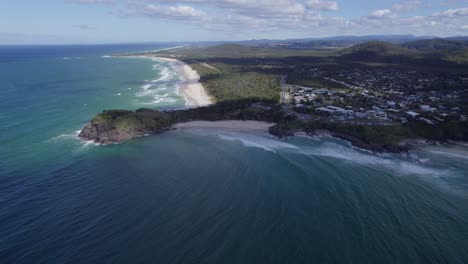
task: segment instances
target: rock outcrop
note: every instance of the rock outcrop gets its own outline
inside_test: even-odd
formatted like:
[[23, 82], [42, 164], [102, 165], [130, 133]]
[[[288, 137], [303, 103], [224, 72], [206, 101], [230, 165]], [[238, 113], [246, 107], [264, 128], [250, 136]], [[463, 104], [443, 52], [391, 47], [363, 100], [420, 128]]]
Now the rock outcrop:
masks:
[[161, 112], [143, 109], [136, 112], [126, 111], [121, 110], [105, 111], [97, 116], [83, 128], [79, 135], [80, 138], [84, 140], [92, 141], [99, 144], [107, 144], [120, 143], [133, 138], [143, 136], [147, 134], [152, 134], [159, 133], [169, 128], [171, 124], [170, 118], [165, 114]]

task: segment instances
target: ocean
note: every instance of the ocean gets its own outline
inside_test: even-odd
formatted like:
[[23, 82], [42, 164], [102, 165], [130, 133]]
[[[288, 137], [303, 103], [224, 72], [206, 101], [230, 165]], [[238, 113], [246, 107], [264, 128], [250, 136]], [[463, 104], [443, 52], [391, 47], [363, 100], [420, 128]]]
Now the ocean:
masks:
[[432, 148], [406, 156], [387, 154], [378, 155], [354, 148], [347, 143], [336, 139], [296, 137], [280, 140], [266, 134], [216, 130], [192, 129], [135, 139], [119, 145], [99, 146], [77, 140], [77, 133], [93, 116], [105, 109], [178, 109], [186, 107], [186, 100], [177, 92], [180, 78], [169, 63], [143, 59], [111, 58], [110, 54], [162, 49], [171, 46], [158, 44], [134, 45], [59, 46], [0, 46], [0, 263], [376, 263], [468, 263], [468, 159], [462, 150], [455, 155], [450, 149]]

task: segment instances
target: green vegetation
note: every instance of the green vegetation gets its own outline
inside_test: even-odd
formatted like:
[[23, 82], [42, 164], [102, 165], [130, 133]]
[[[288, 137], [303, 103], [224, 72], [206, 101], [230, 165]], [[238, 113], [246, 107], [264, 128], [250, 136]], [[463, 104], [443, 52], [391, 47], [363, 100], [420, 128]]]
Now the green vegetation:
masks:
[[385, 151], [398, 152], [404, 149], [398, 144], [406, 139], [417, 138], [442, 141], [449, 140], [468, 140], [468, 122], [447, 122], [438, 126], [430, 125], [423, 122], [417, 121], [404, 125], [360, 125], [332, 122], [308, 121], [294, 121], [279, 124], [271, 129], [271, 133], [278, 136], [291, 135], [295, 132], [302, 131], [312, 134], [317, 130], [326, 130], [331, 131], [332, 135], [349, 141], [359, 147], [376, 151]]
[[281, 58], [298, 56], [296, 57], [321, 56], [331, 56], [336, 51], [333, 49], [304, 49], [298, 50], [278, 48], [267, 48], [234, 44], [225, 44], [204, 48], [193, 48], [191, 47], [178, 49], [174, 51], [166, 51], [153, 53], [153, 55], [173, 55], [181, 58], [196, 59], [223, 58]]
[[147, 109], [141, 109], [135, 112], [127, 111], [105, 111], [94, 118], [81, 132], [80, 137], [105, 144], [124, 141], [134, 137], [150, 134], [163, 132], [176, 123], [200, 120], [212, 121], [229, 120], [254, 120], [278, 123], [269, 130], [274, 135], [281, 137], [292, 135], [296, 132], [302, 131], [311, 134], [318, 130], [328, 130], [335, 136], [352, 142], [355, 146], [376, 151], [385, 151], [398, 152], [406, 149], [398, 144], [405, 139], [418, 138], [443, 141], [448, 139], [455, 140], [468, 140], [468, 122], [444, 122], [437, 126], [429, 125], [423, 122], [417, 121], [411, 122], [405, 125], [361, 125], [336, 122], [310, 121], [300, 121], [286, 115], [276, 101], [260, 101], [253, 99], [244, 99], [232, 101], [223, 101], [211, 106], [192, 109], [164, 112]]
[[342, 50], [337, 53], [339, 59], [344, 60], [378, 62], [404, 64], [424, 65], [457, 64], [468, 63], [468, 42], [458, 41], [453, 41], [442, 39], [431, 39], [427, 40], [421, 40], [405, 43], [398, 45], [380, 41], [374, 41], [361, 44]]
[[426, 40], [421, 40], [409, 42], [401, 44], [402, 47], [413, 50], [425, 52], [437, 52], [441, 53], [450, 52], [448, 53], [458, 52], [464, 50], [468, 48], [468, 42], [462, 41], [452, 41], [444, 39], [430, 39]]
[[379, 41], [373, 41], [354, 46], [340, 51], [337, 54], [339, 59], [343, 60], [356, 61], [368, 61], [377, 62], [396, 63], [400, 64], [407, 63], [411, 63], [423, 57], [418, 52], [393, 44], [385, 42]]
[[281, 122], [284, 118], [280, 106], [274, 101], [261, 101], [248, 99], [250, 100], [224, 101], [211, 106], [185, 110], [163, 112], [147, 109], [140, 109], [135, 112], [120, 110], [105, 111], [94, 118], [91, 122], [86, 125], [80, 133], [79, 137], [87, 140], [91, 140], [97, 143], [108, 144], [123, 142], [129, 139], [150, 134], [160, 133], [169, 129], [175, 123], [199, 120], [217, 121], [218, 120], [256, 120], [272, 122]]
[[[450, 120], [433, 125], [429, 125], [421, 121], [411, 121], [404, 125], [397, 124], [393, 125], [375, 123], [362, 125], [341, 122], [309, 121], [295, 120], [295, 115], [287, 115], [288, 111], [278, 104], [280, 95], [280, 75], [288, 75], [288, 83], [305, 86], [344, 89], [329, 77], [340, 81], [340, 76], [330, 76], [321, 79], [317, 71], [333, 73], [359, 67], [365, 70], [375, 66], [384, 69], [391, 67], [409, 70], [422, 69], [437, 72], [465, 71], [466, 65], [453, 63], [453, 55], [463, 62], [463, 57], [458, 55], [466, 50], [462, 44], [444, 41], [433, 40], [408, 43], [399, 46], [384, 42], [369, 42], [336, 52], [332, 50], [291, 50], [279, 48], [265, 48], [234, 45], [224, 45], [199, 49], [188, 48], [152, 53], [146, 55], [173, 57], [185, 61], [200, 74], [202, 83], [217, 102], [212, 106], [186, 110], [161, 112], [147, 109], [141, 109], [135, 112], [122, 110], [105, 111], [94, 118], [81, 132], [80, 137], [104, 144], [124, 141], [134, 137], [165, 131], [175, 123], [202, 120], [212, 121], [225, 120], [255, 120], [278, 123], [269, 131], [273, 134], [282, 137], [301, 131], [309, 133], [325, 129], [331, 132], [334, 136], [348, 140], [356, 146], [377, 151], [400, 151], [405, 150], [399, 144], [403, 139], [420, 138], [432, 140], [468, 140], [468, 123]], [[357, 107], [370, 108], [374, 104], [366, 97], [355, 97], [353, 101], [344, 101], [335, 105], [346, 107], [350, 105]], [[447, 83], [440, 83], [441, 89], [448, 89]], [[447, 104], [446, 109], [454, 107]], [[465, 110], [467, 106], [459, 106]]]
[[277, 75], [261, 73], [252, 71], [245, 71], [243, 67], [229, 65], [218, 63], [214, 65], [215, 69], [208, 68], [208, 67], [198, 63], [190, 63], [190, 66], [200, 74], [202, 83], [208, 91], [210, 95], [214, 97], [217, 102], [229, 100], [236, 100], [248, 98], [255, 98], [261, 100], [273, 100], [278, 101], [281, 88], [280, 85], [280, 79]]
[[288, 82], [289, 84], [302, 86], [318, 88], [337, 89], [344, 89], [345, 87], [346, 86], [340, 84], [323, 79], [315, 77], [308, 77], [297, 73], [293, 73], [289, 75], [288, 76]]

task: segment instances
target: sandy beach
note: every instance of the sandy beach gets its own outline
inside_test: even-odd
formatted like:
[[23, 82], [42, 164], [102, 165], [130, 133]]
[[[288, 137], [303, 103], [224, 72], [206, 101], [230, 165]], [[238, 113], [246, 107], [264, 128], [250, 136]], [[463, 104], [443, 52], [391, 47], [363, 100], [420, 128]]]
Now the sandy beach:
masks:
[[185, 129], [200, 128], [219, 129], [242, 130], [246, 130], [262, 132], [268, 132], [269, 128], [275, 125], [274, 123], [270, 123], [258, 121], [250, 121], [230, 120], [225, 121], [195, 121], [184, 123], [179, 123], [172, 126], [172, 128], [177, 129]]
[[172, 58], [160, 57], [149, 57], [149, 58], [172, 63], [175, 67], [178, 72], [182, 75], [183, 80], [180, 85], [180, 93], [186, 98], [188, 106], [193, 107], [207, 106], [213, 103], [211, 98], [206, 91], [202, 84], [199, 82], [200, 78], [199, 74], [188, 65], [181, 61]]

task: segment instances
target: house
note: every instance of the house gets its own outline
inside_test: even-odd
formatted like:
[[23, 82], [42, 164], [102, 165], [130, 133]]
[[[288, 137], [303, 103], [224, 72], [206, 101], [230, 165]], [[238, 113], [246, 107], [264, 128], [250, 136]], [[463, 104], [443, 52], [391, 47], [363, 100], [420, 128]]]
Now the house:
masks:
[[386, 120], [388, 119], [387, 113], [383, 111], [377, 111], [376, 113], [376, 117], [379, 119]]
[[332, 115], [334, 114], [334, 110], [329, 109], [326, 107], [318, 107], [320, 108], [316, 108], [315, 112], [318, 114], [327, 115]]
[[392, 108], [396, 106], [396, 102], [392, 101], [387, 101], [387, 106], [392, 107]]
[[354, 118], [354, 111], [352, 110], [347, 110], [343, 108], [334, 106], [328, 106], [326, 107], [320, 107], [315, 110], [317, 114], [327, 115], [332, 116], [338, 117], [341, 119], [349, 119]]
[[355, 112], [355, 117], [358, 118], [366, 118], [367, 116], [368, 115], [364, 112]]
[[430, 125], [434, 125], [434, 122], [428, 119], [424, 118], [419, 118], [419, 120], [423, 121], [428, 124]]
[[377, 112], [374, 110], [370, 110], [366, 112], [367, 118], [371, 119], [375, 119], [377, 116]]
[[417, 118], [415, 117], [419, 116], [419, 114], [415, 112], [411, 111], [409, 111], [404, 114], [408, 115], [406, 116], [412, 118]]
[[431, 112], [435, 112], [436, 110], [436, 108], [431, 107], [428, 105], [421, 105], [420, 108], [422, 111]]

